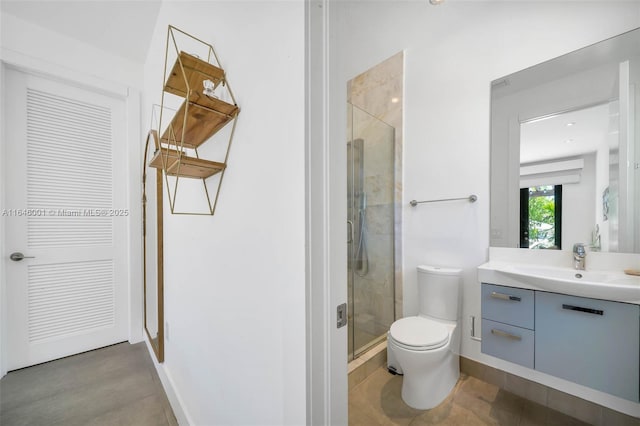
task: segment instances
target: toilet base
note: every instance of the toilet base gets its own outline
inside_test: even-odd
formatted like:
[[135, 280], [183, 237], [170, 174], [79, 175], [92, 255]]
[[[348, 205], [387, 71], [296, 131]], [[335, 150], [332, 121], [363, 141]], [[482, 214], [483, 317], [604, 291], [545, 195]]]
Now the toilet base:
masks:
[[456, 384], [460, 374], [459, 367], [459, 357], [448, 350], [445, 356], [434, 368], [428, 369], [412, 374], [405, 369], [403, 378], [402, 391], [402, 398], [405, 403], [413, 408], [423, 410], [431, 409], [443, 402], [453, 389]]

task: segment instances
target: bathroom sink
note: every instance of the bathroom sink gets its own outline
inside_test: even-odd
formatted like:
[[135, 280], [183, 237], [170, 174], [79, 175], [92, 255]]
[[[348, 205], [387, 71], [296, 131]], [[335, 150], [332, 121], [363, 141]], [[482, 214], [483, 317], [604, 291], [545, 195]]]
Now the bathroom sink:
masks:
[[529, 264], [519, 264], [503, 262], [490, 262], [478, 267], [479, 277], [482, 282], [515, 286], [579, 296], [634, 303], [640, 303], [640, 277], [627, 275], [623, 271], [603, 270], [577, 270], [572, 268]]
[[569, 268], [554, 267], [534, 265], [509, 265], [502, 270], [502, 272], [519, 276], [526, 276], [542, 285], [547, 282], [568, 282], [578, 284], [592, 284], [594, 285], [599, 283], [608, 282], [617, 278], [624, 278], [624, 274], [620, 276], [613, 272], [607, 271], [595, 271], [577, 270]]

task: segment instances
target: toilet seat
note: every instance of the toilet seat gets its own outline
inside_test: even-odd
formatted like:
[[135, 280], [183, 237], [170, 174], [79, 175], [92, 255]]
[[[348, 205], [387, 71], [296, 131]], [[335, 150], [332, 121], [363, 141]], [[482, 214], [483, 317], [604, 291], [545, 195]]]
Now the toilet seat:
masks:
[[436, 349], [446, 345], [449, 339], [449, 329], [444, 325], [426, 318], [414, 316], [415, 317], [406, 317], [396, 321], [392, 324], [389, 331], [389, 335], [395, 344], [406, 349], [413, 350], [423, 351]]

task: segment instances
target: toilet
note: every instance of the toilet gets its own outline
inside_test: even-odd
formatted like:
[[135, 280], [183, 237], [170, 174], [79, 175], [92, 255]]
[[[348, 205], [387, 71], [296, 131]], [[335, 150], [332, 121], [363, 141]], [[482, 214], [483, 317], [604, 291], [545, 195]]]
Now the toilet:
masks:
[[396, 374], [403, 374], [402, 399], [408, 405], [417, 409], [430, 409], [441, 403], [453, 389], [459, 377], [459, 340], [458, 315], [461, 269], [442, 268], [431, 266], [417, 266], [419, 306], [419, 315], [402, 318], [392, 324], [387, 336], [388, 370]]

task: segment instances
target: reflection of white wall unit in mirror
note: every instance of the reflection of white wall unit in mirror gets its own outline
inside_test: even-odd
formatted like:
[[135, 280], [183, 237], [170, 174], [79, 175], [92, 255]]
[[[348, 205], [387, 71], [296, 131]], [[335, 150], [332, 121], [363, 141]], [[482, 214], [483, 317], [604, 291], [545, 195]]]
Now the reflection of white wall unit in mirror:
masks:
[[562, 202], [562, 233], [563, 249], [572, 249], [573, 243], [578, 242], [590, 243], [591, 239], [591, 234], [594, 228], [596, 219], [593, 207], [595, 203], [595, 196], [594, 192], [595, 182], [595, 153], [582, 155], [583, 167], [580, 177], [580, 181], [575, 183], [570, 183], [563, 185]]
[[635, 103], [635, 88], [640, 82], [637, 62], [638, 58], [620, 63], [619, 70], [619, 174], [619, 188], [618, 206], [620, 231], [618, 237], [619, 252], [636, 252], [640, 250], [640, 246], [636, 246], [636, 242], [639, 238], [638, 234], [640, 230], [636, 212], [636, 198], [635, 179], [636, 171], [635, 166], [637, 162], [635, 144], [636, 135], [634, 130], [636, 110]]
[[[603, 199], [605, 192], [609, 190], [610, 182], [609, 171], [610, 153], [613, 148], [617, 148], [618, 140], [618, 119], [609, 119], [608, 130], [605, 136], [597, 147], [596, 152], [596, 162], [595, 166], [596, 170], [594, 193], [595, 203], [595, 222], [598, 228], [600, 237], [600, 250], [606, 252], [611, 251], [610, 244], [608, 212], [605, 220], [603, 205]], [[618, 105], [618, 101], [613, 101], [608, 104], [608, 117], [617, 117]]]
[[552, 161], [547, 161], [539, 163], [529, 164], [521, 164], [520, 169], [520, 188], [526, 188], [534, 186], [551, 185], [559, 185], [571, 183], [580, 183], [582, 169], [584, 168], [584, 158], [577, 158], [575, 159]]

